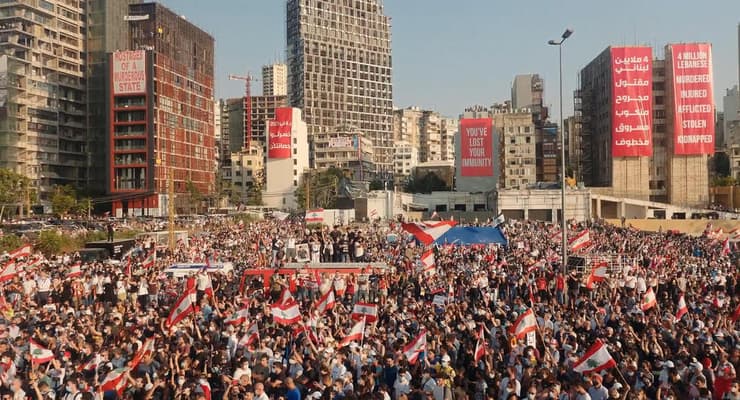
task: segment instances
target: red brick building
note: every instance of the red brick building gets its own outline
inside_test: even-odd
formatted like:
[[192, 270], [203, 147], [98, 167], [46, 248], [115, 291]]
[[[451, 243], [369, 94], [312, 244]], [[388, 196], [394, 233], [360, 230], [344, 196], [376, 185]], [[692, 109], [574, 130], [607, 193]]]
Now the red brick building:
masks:
[[213, 104], [214, 84], [214, 41], [212, 37], [182, 17], [157, 3], [130, 4], [129, 11], [129, 50], [109, 54], [108, 105], [109, 110], [108, 193], [116, 198], [113, 204], [113, 215], [142, 215], [161, 216], [167, 214], [168, 183], [171, 173], [176, 195], [178, 212], [186, 212], [192, 203], [189, 194], [194, 188], [202, 196], [209, 196], [214, 191], [216, 165]]

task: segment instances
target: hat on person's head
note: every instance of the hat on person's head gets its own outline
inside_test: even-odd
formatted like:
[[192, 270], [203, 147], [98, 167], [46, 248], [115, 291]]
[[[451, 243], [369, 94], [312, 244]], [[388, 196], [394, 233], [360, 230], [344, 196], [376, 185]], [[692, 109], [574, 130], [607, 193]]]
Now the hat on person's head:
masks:
[[671, 369], [676, 367], [675, 366], [674, 363], [670, 360], [667, 361], [663, 363], [663, 368], [667, 369]]

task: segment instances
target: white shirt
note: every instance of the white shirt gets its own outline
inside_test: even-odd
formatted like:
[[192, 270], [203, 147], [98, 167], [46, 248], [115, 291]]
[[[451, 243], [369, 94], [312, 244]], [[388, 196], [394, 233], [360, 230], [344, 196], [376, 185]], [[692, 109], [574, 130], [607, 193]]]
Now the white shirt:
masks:
[[38, 292], [49, 292], [51, 288], [51, 279], [47, 277], [45, 278], [38, 278], [36, 282], [36, 287], [37, 285]]

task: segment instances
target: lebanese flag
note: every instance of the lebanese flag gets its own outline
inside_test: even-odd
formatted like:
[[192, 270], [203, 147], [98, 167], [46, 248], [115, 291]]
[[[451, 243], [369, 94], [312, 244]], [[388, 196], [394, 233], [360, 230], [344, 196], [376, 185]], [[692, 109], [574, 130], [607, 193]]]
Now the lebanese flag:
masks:
[[247, 347], [259, 340], [259, 332], [257, 322], [253, 322], [248, 328], [246, 332], [238, 342], [238, 346]]
[[561, 241], [562, 241], [562, 231], [558, 230], [549, 237], [551, 241], [558, 243]]
[[144, 260], [143, 259], [142, 266], [143, 268], [148, 269], [154, 266], [156, 261], [156, 251], [152, 250], [148, 254]]
[[283, 289], [279, 300], [278, 303], [283, 304], [290, 302], [295, 302], [295, 300], [291, 293], [288, 289]]
[[34, 340], [30, 338], [30, 352], [32, 360], [32, 364], [43, 364], [48, 362], [54, 359], [54, 353]]
[[616, 362], [611, 356], [601, 340], [597, 339], [593, 345], [587, 350], [583, 357], [576, 362], [573, 367], [574, 371], [583, 374], [595, 373], [608, 368], [616, 367]]
[[739, 318], [740, 320], [740, 304], [738, 304], [737, 308], [736, 308], [731, 317], [731, 320], [734, 324]]
[[425, 274], [432, 275], [436, 275], [436, 268], [434, 251], [430, 249], [425, 252], [421, 257], [421, 262], [424, 275]]
[[96, 353], [95, 355], [77, 369], [81, 372], [86, 371], [93, 371], [97, 369], [101, 362], [101, 358], [99, 354]]
[[681, 320], [682, 316], [686, 314], [688, 312], [688, 308], [683, 295], [682, 293], [679, 298], [676, 315], [675, 316], [675, 321], [677, 322]]
[[519, 316], [512, 327], [510, 328], [510, 332], [518, 339], [523, 338], [527, 333], [535, 331], [537, 328], [537, 321], [534, 313], [531, 308], [530, 308]]
[[166, 326], [170, 328], [181, 321], [195, 311], [195, 292], [191, 289], [186, 291], [177, 301], [171, 311], [166, 320]]
[[485, 355], [486, 345], [484, 333], [484, 329], [483, 325], [481, 325], [476, 346], [474, 356], [474, 360], [477, 364], [483, 357]]
[[319, 314], [324, 314], [328, 310], [332, 309], [336, 303], [334, 293], [334, 291], [330, 288], [327, 292], [318, 299], [315, 307]]
[[725, 256], [729, 255], [731, 251], [730, 244], [730, 239], [729, 237], [725, 239], [722, 244], [722, 249], [721, 254]]
[[653, 307], [657, 305], [657, 300], [652, 288], [648, 288], [648, 289], [643, 298], [643, 300], [640, 306], [642, 311], [646, 311]]
[[211, 298], [212, 300], [214, 297], [214, 292], [212, 282], [210, 275], [206, 272], [203, 272], [204, 276], [200, 278], [202, 279], [206, 279], [206, 283], [204, 291], [205, 295]]
[[358, 302], [354, 306], [351, 318], [356, 321], [362, 320], [364, 318], [367, 322], [371, 323], [377, 320], [377, 305], [374, 304]]
[[408, 361], [411, 365], [415, 364], [418, 359], [420, 354], [426, 350], [427, 341], [426, 340], [426, 331], [422, 330], [418, 336], [414, 340], [409, 343], [403, 348], [403, 352], [406, 357]]
[[206, 379], [201, 378], [199, 381], [199, 385], [203, 392], [203, 394], [205, 398], [205, 400], [211, 400], [211, 387], [209, 383]]
[[131, 363], [130, 368], [135, 371], [138, 366], [145, 358], [154, 354], [155, 348], [155, 338], [147, 338], [142, 345], [138, 350], [134, 356]]
[[0, 272], [0, 282], [2, 282], [14, 279], [20, 271], [20, 267], [13, 258], [5, 264]]
[[31, 255], [32, 253], [32, 249], [31, 245], [24, 245], [9, 253], [9, 257], [12, 259], [15, 259], [23, 257], [27, 257]]
[[430, 245], [450, 229], [458, 223], [454, 221], [428, 221], [421, 223], [402, 223], [403, 230], [415, 236], [417, 240], [418, 240], [425, 245]]
[[577, 236], [570, 240], [569, 244], [571, 252], [576, 252], [590, 245], [591, 245], [590, 233], [589, 230], [585, 230], [580, 232]]
[[244, 323], [247, 321], [249, 314], [249, 308], [242, 308], [224, 320], [224, 324], [236, 326]]
[[126, 375], [130, 369], [126, 368], [118, 368], [107, 373], [104, 379], [99, 386], [99, 392], [116, 391], [119, 395], [122, 394], [126, 386]]
[[71, 266], [67, 274], [67, 278], [76, 278], [82, 276], [81, 264], [82, 263], [78, 262]]
[[586, 287], [589, 289], [593, 289], [595, 282], [601, 282], [605, 280], [607, 276], [607, 263], [602, 261], [594, 263], [592, 267], [591, 273], [590, 273], [588, 278]]
[[653, 257], [652, 257], [648, 268], [653, 269], [655, 269], [661, 266], [665, 261], [665, 257], [659, 256], [655, 256]]
[[284, 325], [290, 325], [298, 322], [302, 319], [298, 303], [294, 300], [290, 300], [285, 303], [276, 303], [272, 305], [271, 309], [272, 311], [273, 321], [279, 324]]
[[352, 328], [347, 336], [341, 340], [342, 341], [338, 344], [338, 348], [344, 347], [348, 345], [353, 341], [360, 342], [364, 339], [365, 323], [365, 318], [355, 324]]

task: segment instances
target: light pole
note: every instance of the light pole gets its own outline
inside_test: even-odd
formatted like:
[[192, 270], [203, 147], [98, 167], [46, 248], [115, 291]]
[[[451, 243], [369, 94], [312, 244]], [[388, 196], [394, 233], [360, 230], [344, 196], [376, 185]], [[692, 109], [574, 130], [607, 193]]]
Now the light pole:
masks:
[[[558, 46], [559, 60], [559, 102], [560, 124], [561, 165], [561, 233], [561, 239], [562, 271], [565, 280], [568, 272], [567, 234], [566, 213], [566, 196], [565, 192], [566, 188], [565, 159], [565, 141], [563, 121], [563, 89], [562, 46], [566, 39], [572, 35], [573, 30], [567, 28], [561, 36], [559, 40], [552, 40], [548, 41], [548, 45]], [[564, 302], [568, 305], [568, 290], [567, 285], [564, 289]]]

